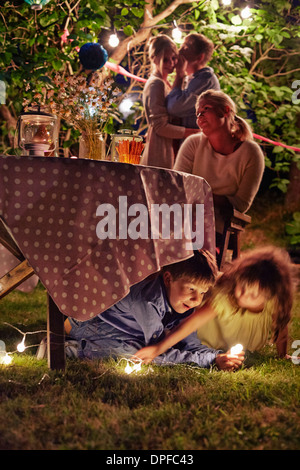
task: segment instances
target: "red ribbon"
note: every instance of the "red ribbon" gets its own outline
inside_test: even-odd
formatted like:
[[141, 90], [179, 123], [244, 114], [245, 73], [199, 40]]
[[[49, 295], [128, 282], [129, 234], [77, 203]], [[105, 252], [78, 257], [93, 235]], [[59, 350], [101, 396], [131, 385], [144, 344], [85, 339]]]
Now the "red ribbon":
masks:
[[279, 146], [292, 150], [300, 152], [300, 148], [292, 146], [289, 146], [285, 144], [278, 142], [272, 140], [259, 135], [253, 133], [253, 137], [257, 139], [259, 139], [277, 146]]
[[110, 62], [106, 62], [104, 66], [115, 72], [123, 75], [134, 79], [138, 81], [146, 83], [144, 82], [148, 81], [145, 79], [132, 74], [125, 69], [121, 66], [117, 64]]

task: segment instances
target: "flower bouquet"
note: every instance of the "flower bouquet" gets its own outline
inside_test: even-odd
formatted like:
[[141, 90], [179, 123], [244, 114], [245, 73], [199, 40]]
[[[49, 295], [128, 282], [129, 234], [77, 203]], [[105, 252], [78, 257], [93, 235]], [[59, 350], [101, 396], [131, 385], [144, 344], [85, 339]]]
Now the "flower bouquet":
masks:
[[[117, 88], [112, 77], [100, 71], [95, 71], [88, 76], [81, 74], [66, 77], [56, 74], [53, 82], [55, 87], [48, 89], [44, 87], [40, 93], [35, 93], [33, 97], [36, 102], [30, 102], [30, 106], [37, 106], [42, 104], [45, 109], [52, 114], [56, 115], [78, 130], [79, 130], [87, 148], [87, 157], [93, 159], [105, 159], [105, 146], [101, 146], [101, 137], [110, 118], [113, 118], [121, 122], [117, 106], [122, 96], [120, 89]], [[29, 106], [29, 100], [24, 100], [23, 105], [25, 109]]]

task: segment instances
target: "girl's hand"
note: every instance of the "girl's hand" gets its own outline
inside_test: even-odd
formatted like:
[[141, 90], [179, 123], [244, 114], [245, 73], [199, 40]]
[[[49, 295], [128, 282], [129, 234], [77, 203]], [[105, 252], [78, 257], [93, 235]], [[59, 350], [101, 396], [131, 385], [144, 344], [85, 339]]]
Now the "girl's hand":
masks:
[[234, 355], [230, 353], [230, 350], [226, 353], [220, 354], [216, 357], [215, 361], [217, 366], [220, 370], [234, 370], [239, 368], [242, 364], [244, 360], [244, 351], [238, 354]]
[[131, 358], [132, 361], [141, 361], [146, 364], [148, 364], [159, 355], [158, 345], [151, 345], [153, 346], [149, 346], [142, 348], [133, 356]]

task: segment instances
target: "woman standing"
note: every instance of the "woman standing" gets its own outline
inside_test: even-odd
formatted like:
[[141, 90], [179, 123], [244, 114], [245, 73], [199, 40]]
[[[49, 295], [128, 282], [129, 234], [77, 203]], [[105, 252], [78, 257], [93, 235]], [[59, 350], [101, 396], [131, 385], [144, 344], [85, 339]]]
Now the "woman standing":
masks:
[[177, 62], [178, 54], [176, 44], [166, 35], [161, 34], [150, 39], [149, 44], [149, 56], [152, 66], [152, 73], [145, 86], [143, 94], [143, 102], [148, 126], [148, 130], [145, 149], [141, 160], [141, 164], [155, 166], [165, 168], [173, 168], [174, 162], [173, 139], [182, 139], [194, 133], [199, 132], [199, 129], [188, 129], [178, 125], [171, 124], [170, 119], [166, 107], [166, 97], [171, 90], [171, 86], [168, 81], [168, 75], [172, 73]]

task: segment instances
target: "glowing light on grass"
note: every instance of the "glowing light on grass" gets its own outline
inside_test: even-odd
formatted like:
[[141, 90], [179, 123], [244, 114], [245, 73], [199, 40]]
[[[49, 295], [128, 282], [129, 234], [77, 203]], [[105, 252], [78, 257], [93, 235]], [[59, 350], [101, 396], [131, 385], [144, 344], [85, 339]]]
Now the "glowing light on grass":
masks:
[[141, 362], [137, 363], [133, 363], [135, 364], [132, 366], [130, 365], [128, 361], [125, 367], [125, 373], [129, 375], [130, 374], [134, 372], [142, 371], [141, 370]]
[[25, 334], [22, 340], [17, 346], [18, 353], [19, 352], [24, 352], [25, 348], [26, 348], [25, 343]]
[[232, 355], [236, 355], [242, 352], [243, 348], [244, 347], [240, 344], [237, 344], [231, 348], [230, 352]]
[[12, 360], [13, 360], [11, 356], [7, 353], [6, 354], [2, 359], [2, 364], [7, 365], [11, 364]]

